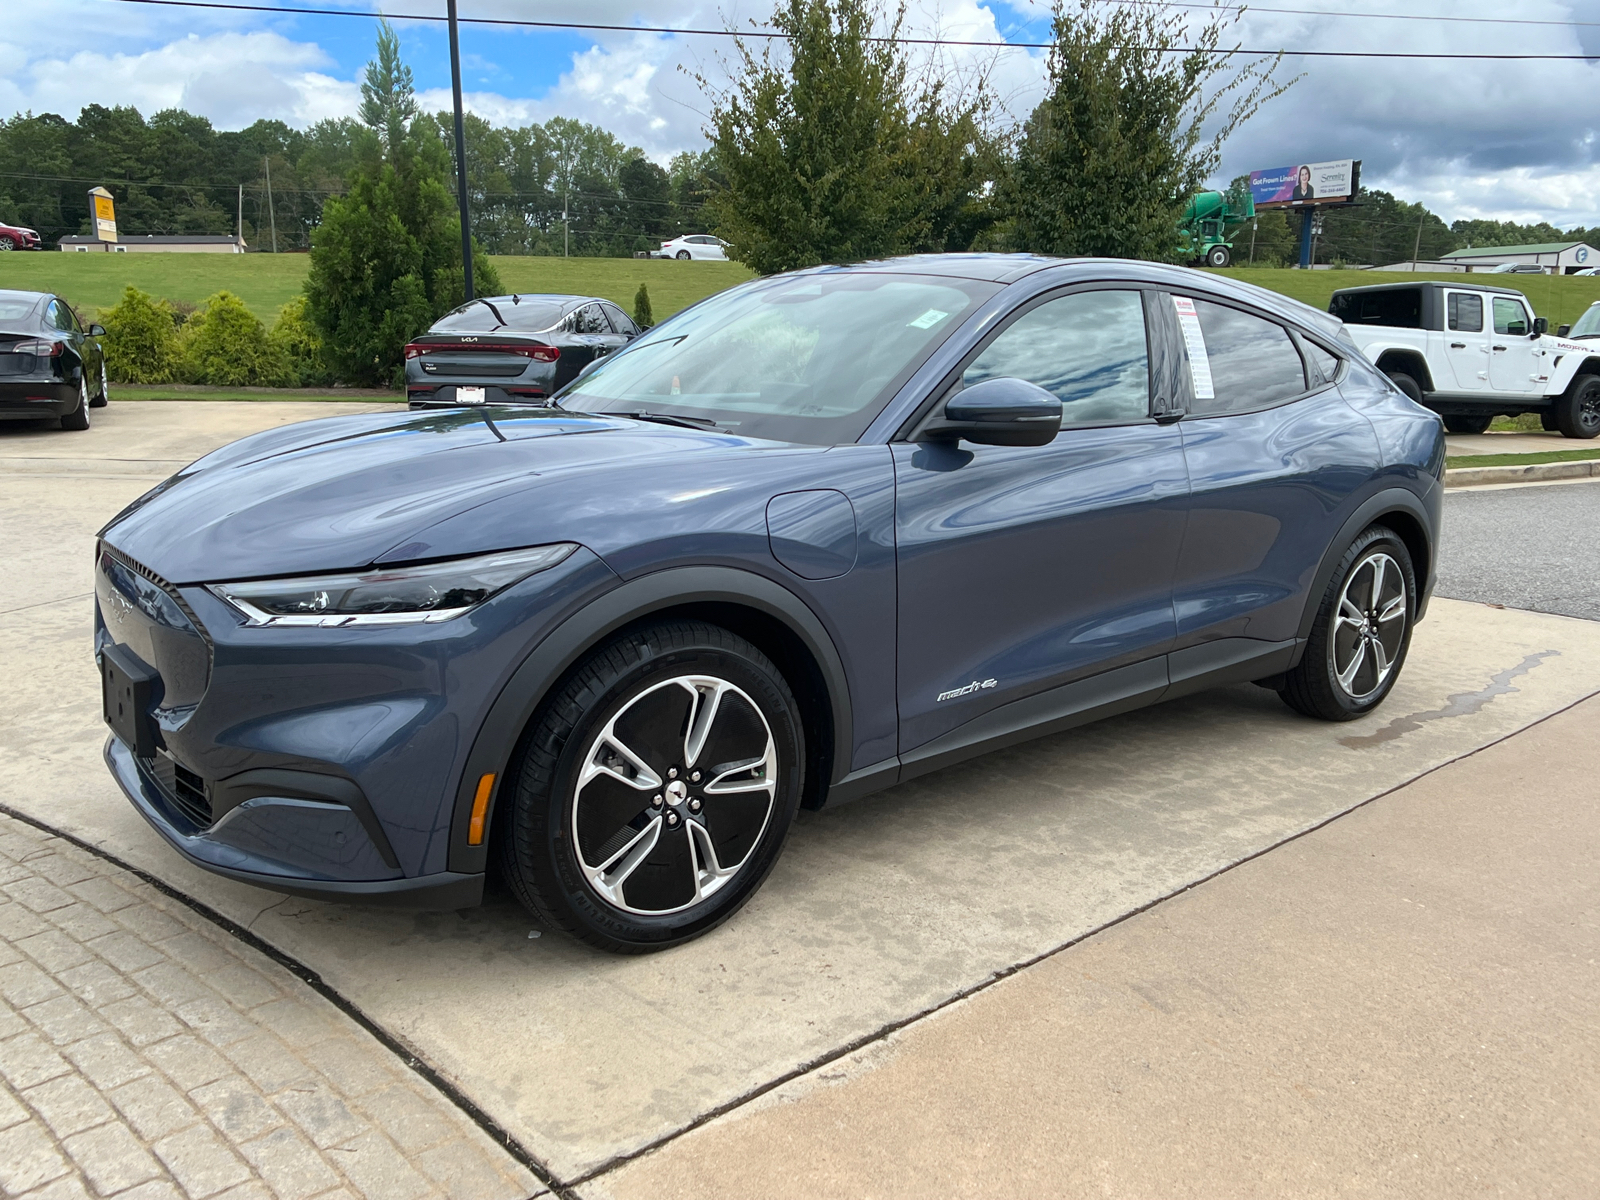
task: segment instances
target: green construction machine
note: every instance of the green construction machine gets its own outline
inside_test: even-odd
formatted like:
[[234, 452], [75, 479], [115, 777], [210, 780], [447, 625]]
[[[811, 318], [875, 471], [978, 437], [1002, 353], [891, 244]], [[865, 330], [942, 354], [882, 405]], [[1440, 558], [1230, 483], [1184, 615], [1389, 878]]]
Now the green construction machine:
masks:
[[1179, 227], [1180, 251], [1191, 264], [1223, 268], [1231, 263], [1233, 250], [1231, 235], [1243, 222], [1255, 217], [1255, 206], [1249, 189], [1246, 185], [1232, 187], [1227, 192], [1205, 191], [1195, 194], [1187, 207]]

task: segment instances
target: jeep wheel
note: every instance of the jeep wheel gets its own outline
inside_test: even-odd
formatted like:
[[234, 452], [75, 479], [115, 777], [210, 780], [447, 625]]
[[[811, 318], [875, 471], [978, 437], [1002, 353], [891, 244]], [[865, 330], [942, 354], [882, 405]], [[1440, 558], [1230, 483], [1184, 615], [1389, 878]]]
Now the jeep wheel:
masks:
[[1398, 371], [1390, 371], [1386, 373], [1388, 377], [1400, 391], [1413, 401], [1420, 404], [1422, 400], [1422, 389], [1418, 383], [1411, 375]]
[[722, 627], [678, 620], [622, 635], [593, 653], [537, 716], [506, 782], [506, 798], [494, 832], [501, 872], [518, 898], [541, 920], [599, 948], [631, 954], [665, 948], [702, 934], [728, 918], [756, 891], [776, 861], [799, 802], [804, 776], [804, 739], [798, 708], [785, 679], [758, 648]]
[[1488, 430], [1493, 420], [1493, 416], [1452, 415], [1443, 417], [1444, 425], [1448, 433], [1457, 434], [1482, 434]]
[[1559, 427], [1557, 423], [1555, 412], [1553, 408], [1541, 410], [1540, 417], [1541, 428], [1545, 431], [1552, 432], [1559, 432]]
[[1586, 440], [1600, 436], [1600, 376], [1585, 375], [1577, 378], [1563, 395], [1556, 400], [1553, 411], [1556, 425], [1563, 437]]

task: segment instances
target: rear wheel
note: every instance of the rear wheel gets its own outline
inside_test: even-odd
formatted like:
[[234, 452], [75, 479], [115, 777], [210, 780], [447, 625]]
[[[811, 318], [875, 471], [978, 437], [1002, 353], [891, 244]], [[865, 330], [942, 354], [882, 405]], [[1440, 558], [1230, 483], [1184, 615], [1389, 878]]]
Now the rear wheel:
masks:
[[1553, 413], [1556, 426], [1564, 437], [1587, 440], [1600, 435], [1600, 376], [1585, 375], [1577, 378], [1563, 395], [1554, 402]]
[[1453, 415], [1442, 418], [1447, 432], [1455, 434], [1482, 434], [1488, 430], [1493, 420], [1492, 415], [1486, 416], [1464, 415]]
[[1400, 391], [1413, 401], [1420, 404], [1422, 400], [1422, 389], [1414, 377], [1402, 371], [1391, 370], [1386, 372], [1388, 377]]
[[1231, 253], [1228, 247], [1224, 245], [1214, 245], [1207, 252], [1205, 257], [1206, 265], [1213, 268], [1220, 268], [1228, 266], [1231, 260]]
[[675, 257], [680, 260], [689, 260], [691, 256], [690, 252], [685, 249], [681, 249], [676, 253]]
[[1378, 706], [1394, 686], [1406, 657], [1414, 619], [1417, 592], [1412, 558], [1401, 539], [1385, 526], [1372, 526], [1346, 552], [1323, 597], [1301, 662], [1285, 675], [1280, 695], [1290, 707], [1305, 715], [1329, 721], [1345, 721], [1361, 717]]
[[98, 408], [107, 406], [109, 399], [109, 394], [107, 376], [105, 364], [102, 358], [99, 370], [99, 393], [90, 400], [90, 407]]
[[89, 410], [90, 403], [86, 381], [80, 377], [79, 394], [79, 403], [73, 411], [60, 417], [61, 429], [69, 431], [84, 431], [90, 429]]
[[804, 736], [795, 700], [783, 676], [754, 645], [721, 628], [697, 622], [671, 622], [625, 634], [594, 653], [549, 702], [529, 730], [495, 829], [499, 866], [514, 893], [541, 921], [601, 948], [630, 954], [664, 948], [700, 935], [730, 917], [758, 888], [777, 859], [802, 794]]

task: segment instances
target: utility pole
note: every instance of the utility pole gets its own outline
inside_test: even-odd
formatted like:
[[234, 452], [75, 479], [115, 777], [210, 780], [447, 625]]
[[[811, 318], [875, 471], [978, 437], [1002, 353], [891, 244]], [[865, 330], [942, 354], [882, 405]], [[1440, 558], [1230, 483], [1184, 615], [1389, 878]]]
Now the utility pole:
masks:
[[568, 198], [568, 191], [570, 184], [570, 177], [564, 184], [563, 209], [564, 238], [563, 245], [563, 257], [567, 257], [569, 253], [570, 230]]
[[466, 166], [457, 9], [456, 0], [447, 0], [447, 7], [454, 115], [454, 124], [459, 213], [461, 229], [465, 299], [469, 301], [474, 298], [473, 269]]
[[269, 157], [264, 157], [265, 176], [271, 235], [272, 251], [275, 255], [278, 251], [276, 235], [275, 218], [271, 187], [270, 172], [270, 161]]
[[1258, 228], [1258, 218], [1252, 218], [1252, 230], [1251, 245], [1249, 257], [1249, 262], [1252, 266], [1256, 245], [1256, 239]]
[[239, 241], [242, 247], [244, 241], [243, 237], [242, 214], [242, 181], [238, 186], [238, 205], [237, 228], [237, 234]]
[[1412, 269], [1414, 273], [1418, 268], [1418, 261], [1420, 253], [1420, 240], [1422, 235], [1426, 212], [1425, 208], [1419, 215], [1419, 223], [1414, 248], [1412, 263]]

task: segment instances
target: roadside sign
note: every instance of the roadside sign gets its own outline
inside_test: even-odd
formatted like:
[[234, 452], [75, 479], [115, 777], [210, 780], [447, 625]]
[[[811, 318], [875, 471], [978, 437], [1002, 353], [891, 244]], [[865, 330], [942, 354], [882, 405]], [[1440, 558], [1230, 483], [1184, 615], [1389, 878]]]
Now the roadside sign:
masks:
[[1340, 160], [1320, 163], [1304, 163], [1250, 172], [1250, 189], [1256, 207], [1293, 206], [1347, 202], [1356, 195], [1359, 185], [1360, 160]]
[[95, 187], [89, 191], [95, 222], [95, 231], [98, 241], [117, 242], [118, 236], [112, 194], [103, 187]]

